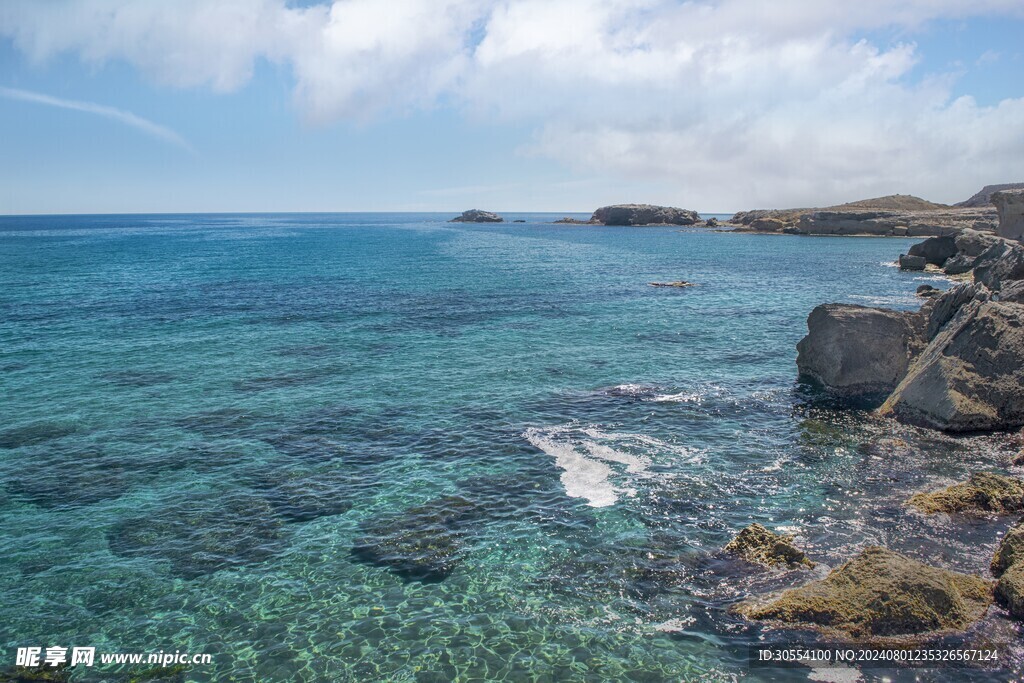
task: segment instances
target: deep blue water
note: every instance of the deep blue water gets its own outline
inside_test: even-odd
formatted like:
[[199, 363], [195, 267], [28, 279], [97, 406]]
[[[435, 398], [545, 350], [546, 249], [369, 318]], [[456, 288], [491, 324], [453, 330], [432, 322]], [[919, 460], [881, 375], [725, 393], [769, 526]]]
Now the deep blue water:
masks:
[[[715, 552], [751, 520], [794, 533], [825, 572], [872, 542], [958, 570], [983, 573], [1004, 520], [926, 520], [903, 509], [906, 494], [1000, 462], [1006, 446], [996, 438], [951, 439], [840, 410], [795, 380], [795, 348], [813, 306], [830, 300], [915, 309], [917, 285], [944, 281], [900, 272], [890, 264], [911, 240], [722, 234], [701, 229], [552, 225], [548, 215], [524, 215], [527, 224], [456, 225], [435, 214], [0, 217], [0, 644], [9, 663], [17, 646], [91, 645], [110, 652], [187, 651], [214, 654], [214, 664], [191, 668], [186, 681], [807, 680], [811, 670], [749, 671], [745, 647], [761, 638], [791, 643], [795, 637], [748, 625], [728, 612], [737, 599], [805, 580], [800, 574], [756, 572]], [[1003, 680], [1021, 671], [1015, 652], [996, 675], [950, 671], [922, 675], [924, 680]], [[982, 628], [991, 638], [1018, 638], [1015, 630], [995, 608]], [[74, 680], [121, 680], [119, 672], [78, 668]], [[647, 283], [682, 278], [699, 286], [662, 290]]]

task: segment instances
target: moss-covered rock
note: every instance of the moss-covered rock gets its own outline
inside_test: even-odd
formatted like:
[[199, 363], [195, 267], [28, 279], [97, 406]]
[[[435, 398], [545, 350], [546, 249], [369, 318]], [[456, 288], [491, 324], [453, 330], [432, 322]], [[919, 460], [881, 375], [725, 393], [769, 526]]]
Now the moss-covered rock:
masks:
[[1012, 566], [1024, 560], [1024, 518], [1009, 529], [1000, 544], [991, 563], [991, 570], [994, 576], [999, 577]]
[[1013, 619], [1024, 620], [1024, 562], [1018, 562], [1006, 570], [1000, 578], [996, 586], [995, 595], [998, 603], [1006, 607]]
[[804, 552], [792, 545], [792, 537], [776, 534], [760, 524], [754, 523], [745, 528], [729, 543], [725, 546], [724, 551], [737, 556], [751, 563], [771, 568], [782, 566], [813, 568], [816, 564], [808, 559]]
[[978, 577], [956, 573], [929, 566], [880, 547], [869, 547], [858, 556], [831, 572], [826, 578], [763, 600], [748, 601], [738, 606], [737, 611], [753, 620], [773, 622], [785, 626], [820, 629], [859, 640], [911, 640], [947, 632], [963, 630], [984, 616], [992, 600], [992, 589], [990, 583]]
[[908, 500], [907, 504], [927, 514], [963, 512], [983, 512], [1003, 514], [1024, 510], [1024, 484], [1020, 480], [989, 472], [972, 473], [967, 482], [956, 484], [940, 491], [916, 494]]

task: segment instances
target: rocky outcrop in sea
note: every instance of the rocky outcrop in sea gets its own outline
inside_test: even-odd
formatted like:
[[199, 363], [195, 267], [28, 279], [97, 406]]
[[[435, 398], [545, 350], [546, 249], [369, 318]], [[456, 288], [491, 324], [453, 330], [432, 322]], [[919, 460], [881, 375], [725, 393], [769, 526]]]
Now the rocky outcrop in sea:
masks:
[[884, 643], [894, 641], [911, 642], [965, 629], [984, 617], [992, 600], [992, 588], [990, 582], [979, 577], [957, 573], [930, 566], [881, 547], [869, 547], [821, 580], [771, 596], [749, 600], [739, 604], [735, 610], [749, 619], [779, 626], [816, 629], [840, 638]]
[[678, 225], [682, 226], [693, 225], [700, 221], [700, 215], [695, 211], [673, 207], [668, 207], [643, 204], [623, 204], [601, 207], [595, 211], [590, 222], [611, 226]]
[[499, 215], [492, 212], [475, 209], [464, 211], [461, 215], [450, 220], [449, 222], [462, 223], [495, 223], [504, 222], [504, 219]]

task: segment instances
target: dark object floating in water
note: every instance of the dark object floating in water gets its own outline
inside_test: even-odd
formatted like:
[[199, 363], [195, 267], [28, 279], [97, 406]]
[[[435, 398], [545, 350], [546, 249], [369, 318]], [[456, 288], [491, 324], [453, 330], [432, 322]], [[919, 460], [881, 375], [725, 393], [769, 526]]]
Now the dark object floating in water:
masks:
[[685, 281], [672, 281], [670, 282], [649, 282], [650, 286], [656, 287], [679, 288], [686, 288], [696, 286], [696, 284]]
[[930, 566], [881, 547], [868, 547], [859, 555], [833, 571], [824, 579], [763, 599], [748, 600], [736, 606], [737, 611], [752, 620], [773, 622], [778, 625], [799, 628], [816, 628], [825, 632], [861, 640], [890, 640], [908, 641], [966, 629], [985, 615], [992, 600], [991, 583], [976, 576], [957, 573]]
[[444, 580], [462, 560], [466, 551], [466, 524], [481, 511], [481, 506], [461, 496], [452, 495], [439, 498], [400, 513], [371, 520], [363, 527], [363, 535], [356, 539], [351, 552], [356, 560], [388, 569], [406, 581], [420, 581], [426, 583], [436, 583]]
[[269, 503], [253, 495], [235, 496], [222, 502], [210, 497], [179, 499], [152, 515], [122, 520], [105, 533], [112, 553], [126, 557], [144, 557], [169, 562], [173, 573], [187, 579], [192, 579], [224, 569], [261, 562], [275, 555], [283, 545], [282, 521], [275, 515]]
[[1005, 514], [1021, 511], [1024, 507], [1024, 483], [1017, 479], [989, 472], [977, 472], [970, 475], [968, 481], [956, 484], [939, 491], [915, 494], [907, 502], [908, 506], [913, 507], [926, 514], [945, 513], [984, 513]]
[[808, 559], [804, 552], [792, 545], [793, 537], [776, 534], [760, 524], [754, 523], [741, 530], [737, 536], [725, 546], [724, 551], [737, 556], [752, 564], [756, 564], [771, 568], [782, 566], [793, 568], [813, 568], [816, 564]]
[[504, 222], [504, 219], [496, 213], [475, 209], [464, 211], [460, 216], [450, 220], [449, 222], [474, 223], [493, 223]]
[[526, 223], [526, 221], [522, 219], [517, 219], [512, 221], [514, 223]]

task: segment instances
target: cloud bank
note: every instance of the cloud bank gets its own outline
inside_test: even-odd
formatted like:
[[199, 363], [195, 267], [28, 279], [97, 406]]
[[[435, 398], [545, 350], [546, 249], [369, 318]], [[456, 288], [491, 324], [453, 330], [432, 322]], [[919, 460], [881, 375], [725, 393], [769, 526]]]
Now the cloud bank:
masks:
[[1020, 181], [1024, 155], [1024, 97], [982, 107], [970, 97], [952, 97], [956, 73], [916, 74], [919, 52], [913, 42], [881, 46], [864, 37], [882, 28], [912, 31], [935, 20], [995, 16], [1024, 19], [1024, 5], [1018, 0], [779, 0], [453, 0], [342, 0], [302, 7], [279, 0], [178, 0], [172, 4], [135, 0], [6, 0], [0, 8], [0, 33], [36, 63], [69, 53], [96, 67], [115, 61], [128, 62], [161, 84], [231, 92], [248, 84], [260, 59], [282, 65], [293, 72], [295, 104], [308, 121], [365, 120], [441, 106], [458, 108], [466, 117], [531, 125], [536, 133], [522, 151], [581, 169], [636, 180], [651, 179], [677, 188], [680, 203], [744, 206], [824, 203], [898, 191], [949, 201], [971, 193], [981, 182]]

